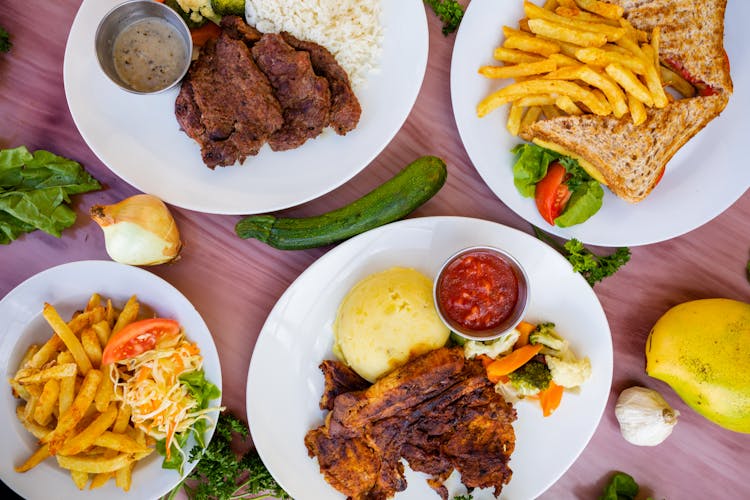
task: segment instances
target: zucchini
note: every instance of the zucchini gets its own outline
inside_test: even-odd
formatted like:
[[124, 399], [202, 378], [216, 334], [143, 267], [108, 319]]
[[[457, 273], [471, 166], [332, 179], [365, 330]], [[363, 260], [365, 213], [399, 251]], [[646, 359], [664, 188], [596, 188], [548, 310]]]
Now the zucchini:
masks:
[[329, 245], [406, 216], [435, 195], [444, 184], [447, 176], [446, 162], [436, 157], [426, 156], [417, 159], [379, 187], [350, 204], [335, 210], [316, 216], [304, 218], [278, 218], [271, 215], [246, 216], [236, 224], [235, 232], [242, 239], [252, 238], [257, 239], [275, 248], [285, 250], [299, 250]]

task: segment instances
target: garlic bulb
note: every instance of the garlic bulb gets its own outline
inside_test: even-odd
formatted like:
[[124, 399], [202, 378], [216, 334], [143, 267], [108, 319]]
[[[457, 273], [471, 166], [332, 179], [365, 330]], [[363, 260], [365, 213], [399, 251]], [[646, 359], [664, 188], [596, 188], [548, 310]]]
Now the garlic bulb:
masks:
[[98, 223], [104, 232], [106, 251], [112, 259], [118, 262], [131, 265], [154, 265], [168, 262], [177, 258], [181, 247], [179, 231], [175, 222], [167, 207], [160, 199], [148, 194], [140, 194], [125, 199], [113, 205], [96, 205], [91, 207], [90, 214], [94, 221]]
[[677, 422], [679, 411], [673, 409], [659, 393], [651, 389], [636, 386], [623, 390], [618, 398], [615, 409], [615, 414], [620, 426], [623, 437], [632, 444], [643, 446], [654, 446], [659, 444], [669, 436]]

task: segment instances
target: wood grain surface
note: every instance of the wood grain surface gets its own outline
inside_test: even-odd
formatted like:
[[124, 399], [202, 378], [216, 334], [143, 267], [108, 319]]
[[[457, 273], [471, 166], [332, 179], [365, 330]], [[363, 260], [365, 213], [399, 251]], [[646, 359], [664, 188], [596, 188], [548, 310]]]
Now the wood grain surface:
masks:
[[[628, 471], [642, 486], [641, 496], [675, 499], [750, 498], [750, 484], [746, 476], [750, 463], [750, 435], [730, 432], [706, 420], [686, 406], [667, 385], [645, 375], [644, 342], [653, 323], [671, 306], [691, 299], [721, 297], [750, 301], [750, 285], [744, 273], [750, 254], [750, 197], [747, 193], [724, 213], [688, 234], [660, 243], [633, 248], [631, 262], [615, 275], [594, 287], [610, 323], [614, 346], [614, 379], [605, 413], [589, 445], [569, 470], [541, 497], [547, 499], [596, 499], [612, 470]], [[0, 24], [12, 33], [13, 50], [0, 56], [0, 147], [27, 146], [31, 149], [46, 149], [79, 161], [106, 186], [101, 191], [75, 197], [78, 222], [58, 239], [38, 231], [0, 248], [0, 297], [37, 272], [62, 263], [88, 259], [107, 259], [101, 230], [86, 215], [91, 204], [111, 203], [138, 192], [104, 166], [83, 141], [73, 122], [66, 103], [62, 73], [66, 39], [80, 1], [60, 0], [53, 2], [2, 2]], [[186, 245], [178, 262], [148, 269], [177, 287], [196, 306], [213, 333], [222, 364], [225, 404], [235, 413], [244, 417], [246, 374], [255, 342], [269, 311], [283, 292], [305, 268], [326, 252], [329, 248], [292, 252], [278, 251], [255, 241], [241, 241], [232, 232], [238, 216], [210, 215], [172, 208]], [[485, 185], [473, 167], [459, 139], [451, 108], [449, 84], [450, 59], [455, 35], [443, 37], [438, 19], [428, 10], [430, 38], [429, 62], [422, 89], [408, 120], [387, 148], [361, 173], [341, 187], [320, 198], [280, 213], [297, 216], [313, 215], [340, 206], [368, 192], [419, 155], [430, 154], [444, 158], [449, 166], [448, 182], [440, 193], [410, 216], [461, 215], [491, 220], [531, 233], [531, 226], [506, 207]], [[636, 447], [622, 439], [613, 411], [618, 392], [634, 383], [657, 389], [682, 414], [673, 434], [658, 447]], [[555, 450], [539, 450], [539, 460], [545, 460], [545, 454]]]

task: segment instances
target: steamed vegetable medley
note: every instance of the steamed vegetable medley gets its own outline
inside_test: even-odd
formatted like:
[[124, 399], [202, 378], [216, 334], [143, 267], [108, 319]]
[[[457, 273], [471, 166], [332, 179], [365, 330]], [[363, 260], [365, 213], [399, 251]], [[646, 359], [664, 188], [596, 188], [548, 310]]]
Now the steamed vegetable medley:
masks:
[[484, 363], [488, 377], [496, 386], [496, 390], [502, 394], [508, 402], [514, 403], [526, 398], [539, 400], [544, 417], [551, 415], [560, 404], [564, 390], [575, 388], [583, 384], [591, 376], [591, 366], [588, 357], [578, 358], [571, 349], [568, 342], [557, 333], [553, 323], [546, 322], [535, 325], [527, 322], [521, 322], [516, 328], [504, 336], [492, 341], [467, 341], [464, 345], [465, 356], [469, 358], [480, 357]]

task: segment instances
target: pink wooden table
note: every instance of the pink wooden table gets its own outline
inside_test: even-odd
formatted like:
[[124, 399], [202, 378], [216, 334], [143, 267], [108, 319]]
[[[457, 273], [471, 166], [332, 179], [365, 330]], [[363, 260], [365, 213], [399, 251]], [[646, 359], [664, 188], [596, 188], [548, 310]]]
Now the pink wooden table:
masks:
[[[596, 498], [613, 469], [629, 472], [653, 497], [675, 499], [750, 498], [747, 472], [750, 467], [750, 436], [722, 429], [689, 409], [668, 386], [647, 376], [644, 371], [644, 341], [655, 320], [672, 305], [695, 298], [724, 297], [750, 301], [750, 287], [743, 268], [750, 257], [750, 196], [745, 195], [724, 213], [698, 229], [672, 240], [633, 249], [631, 263], [595, 288], [610, 323], [614, 345], [613, 383], [607, 408], [593, 439], [572, 467], [542, 496], [549, 499]], [[38, 231], [0, 249], [0, 297], [37, 272], [62, 263], [88, 259], [107, 259], [100, 229], [85, 215], [93, 203], [111, 203], [138, 192], [104, 166], [85, 144], [73, 122], [66, 103], [62, 76], [64, 51], [68, 32], [80, 2], [76, 0], [60, 0], [53, 2], [3, 2], [0, 24], [12, 33], [14, 46], [10, 54], [0, 55], [0, 147], [27, 146], [31, 149], [47, 149], [79, 161], [105, 185], [104, 190], [75, 198], [78, 220], [59, 240]], [[329, 249], [285, 252], [235, 237], [233, 228], [239, 217], [203, 214], [174, 208], [185, 246], [179, 262], [149, 269], [181, 290], [202, 314], [214, 336], [222, 363], [225, 405], [238, 415], [244, 416], [246, 375], [255, 342], [270, 308], [296, 277]], [[444, 158], [450, 167], [447, 186], [411, 216], [460, 215], [487, 219], [529, 232], [531, 227], [492, 194], [471, 164], [460, 141], [452, 114], [449, 86], [450, 59], [455, 36], [443, 37], [438, 20], [429, 12], [430, 52], [426, 77], [414, 109], [395, 139], [365, 170], [343, 186], [318, 199], [283, 213], [303, 217], [341, 206], [374, 188], [418, 155], [431, 154]], [[682, 415], [674, 433], [660, 447], [639, 448], [622, 440], [613, 410], [618, 392], [635, 383], [658, 389]]]

